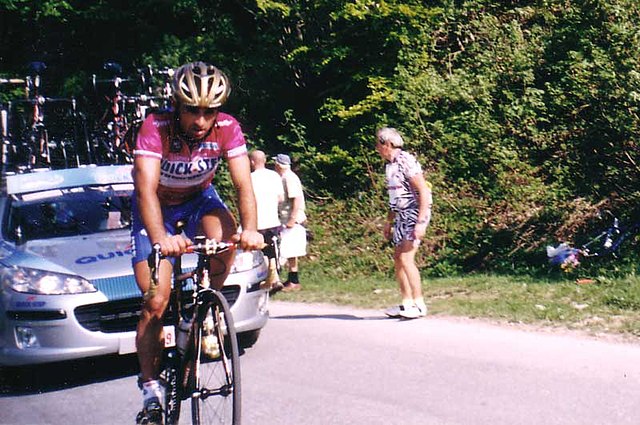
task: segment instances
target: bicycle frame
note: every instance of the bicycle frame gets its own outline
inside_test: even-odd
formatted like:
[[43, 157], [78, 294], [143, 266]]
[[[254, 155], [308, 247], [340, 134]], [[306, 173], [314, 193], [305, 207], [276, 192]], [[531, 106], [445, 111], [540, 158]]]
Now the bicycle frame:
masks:
[[603, 257], [609, 255], [617, 258], [619, 249], [626, 240], [640, 232], [640, 222], [635, 222], [628, 225], [621, 225], [619, 219], [613, 215], [613, 222], [608, 228], [602, 231], [580, 247], [580, 254], [585, 257]]
[[[2, 115], [2, 128], [3, 146], [3, 167], [10, 165], [16, 166], [20, 170], [29, 170], [39, 166], [50, 167], [56, 165], [66, 168], [75, 165], [80, 165], [76, 144], [82, 137], [80, 118], [75, 98], [52, 98], [41, 95], [40, 90], [42, 80], [39, 72], [45, 68], [44, 64], [37, 64], [32, 67], [33, 74], [21, 79], [0, 79], [0, 84], [19, 84], [23, 85], [25, 97], [8, 102], [7, 106]], [[69, 134], [51, 136], [45, 115], [45, 105], [54, 104], [68, 104], [65, 110], [65, 117], [73, 119], [73, 133], [69, 139]], [[9, 122], [12, 116], [23, 116], [24, 120], [18, 128], [19, 135], [12, 134]], [[68, 150], [70, 146], [75, 153], [75, 160], [71, 161]], [[55, 157], [55, 152], [60, 151], [57, 162], [52, 160], [52, 149]]]
[[[97, 121], [98, 126], [94, 135], [93, 142], [96, 152], [96, 163], [132, 163], [136, 135], [139, 128], [150, 110], [161, 109], [164, 103], [165, 107], [169, 98], [163, 95], [159, 97], [153, 95], [153, 89], [152, 85], [154, 73], [150, 65], [146, 68], [137, 70], [144, 93], [133, 95], [126, 95], [122, 89], [124, 82], [136, 81], [132, 79], [119, 77], [122, 69], [114, 63], [105, 64], [105, 69], [115, 72], [115, 77], [106, 79], [98, 79], [94, 73], [92, 77], [92, 85], [96, 91], [98, 84], [107, 84], [111, 92], [104, 96], [107, 104], [101, 116]], [[161, 76], [164, 71], [157, 71]]]

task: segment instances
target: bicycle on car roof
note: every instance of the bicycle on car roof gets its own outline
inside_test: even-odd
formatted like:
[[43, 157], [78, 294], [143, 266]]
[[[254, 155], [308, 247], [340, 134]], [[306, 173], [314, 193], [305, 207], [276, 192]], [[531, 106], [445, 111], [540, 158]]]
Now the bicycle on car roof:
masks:
[[154, 70], [151, 66], [135, 69], [136, 77], [125, 77], [122, 66], [114, 62], [106, 62], [102, 68], [109, 74], [106, 78], [99, 78], [96, 74], [92, 74], [92, 86], [98, 102], [104, 106], [96, 120], [96, 124], [92, 136], [92, 144], [96, 163], [103, 164], [133, 163], [133, 151], [138, 130], [142, 123], [150, 112], [167, 108], [169, 104], [170, 94], [165, 95], [164, 86], [159, 90], [154, 87], [157, 82], [158, 76], [172, 75], [171, 70]]
[[22, 99], [14, 99], [8, 102], [2, 112], [3, 150], [2, 160], [4, 170], [21, 171], [44, 167], [49, 168], [66, 168], [80, 165], [80, 153], [84, 148], [87, 138], [85, 117], [78, 111], [76, 98], [61, 98], [42, 96], [42, 74], [47, 66], [41, 62], [31, 62], [28, 67], [28, 75], [23, 78], [14, 78], [1, 81], [10, 84], [21, 84], [25, 95]]

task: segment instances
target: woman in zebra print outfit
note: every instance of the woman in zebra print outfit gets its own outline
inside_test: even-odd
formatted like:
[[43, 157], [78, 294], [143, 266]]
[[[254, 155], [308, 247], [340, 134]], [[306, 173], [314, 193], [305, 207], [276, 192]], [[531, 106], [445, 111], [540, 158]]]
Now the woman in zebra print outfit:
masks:
[[432, 199], [431, 190], [424, 178], [421, 167], [414, 156], [402, 150], [403, 138], [395, 128], [385, 127], [377, 131], [377, 139], [376, 150], [386, 162], [385, 177], [389, 198], [390, 211], [384, 229], [384, 236], [393, 242], [395, 247], [394, 258], [395, 276], [400, 288], [402, 303], [385, 311], [388, 316], [411, 319], [426, 316], [427, 308], [422, 293], [420, 273], [415, 263], [415, 256], [430, 221]]

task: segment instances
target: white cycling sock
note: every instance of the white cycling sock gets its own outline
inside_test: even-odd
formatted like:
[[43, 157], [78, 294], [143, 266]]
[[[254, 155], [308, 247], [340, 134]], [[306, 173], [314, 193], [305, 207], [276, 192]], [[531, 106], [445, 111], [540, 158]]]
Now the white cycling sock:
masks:
[[421, 310], [426, 311], [426, 304], [424, 300], [424, 298], [418, 298], [414, 300], [415, 305]]
[[402, 304], [405, 308], [409, 308], [414, 306], [414, 302], [413, 299], [407, 298], [409, 299], [403, 299]]
[[156, 397], [159, 402], [162, 398], [162, 390], [160, 385], [157, 380], [149, 380], [151, 381], [144, 382], [142, 386], [143, 400], [144, 405], [146, 406], [149, 400]]

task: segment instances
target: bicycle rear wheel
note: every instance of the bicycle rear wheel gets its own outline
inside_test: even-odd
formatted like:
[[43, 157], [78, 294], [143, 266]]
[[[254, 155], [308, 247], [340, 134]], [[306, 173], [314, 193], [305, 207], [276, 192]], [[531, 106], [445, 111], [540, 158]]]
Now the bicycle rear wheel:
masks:
[[194, 326], [194, 349], [195, 360], [194, 365], [191, 369], [192, 397], [192, 421], [193, 425], [214, 424], [239, 424], [241, 412], [241, 388], [239, 352], [237, 338], [233, 321], [227, 301], [221, 293], [213, 291], [203, 308], [199, 309], [199, 316]]

